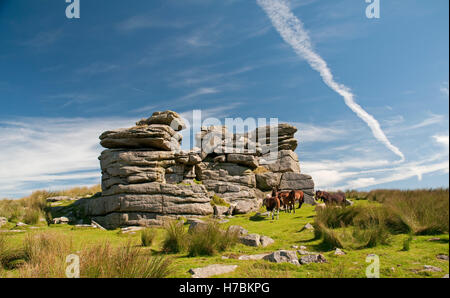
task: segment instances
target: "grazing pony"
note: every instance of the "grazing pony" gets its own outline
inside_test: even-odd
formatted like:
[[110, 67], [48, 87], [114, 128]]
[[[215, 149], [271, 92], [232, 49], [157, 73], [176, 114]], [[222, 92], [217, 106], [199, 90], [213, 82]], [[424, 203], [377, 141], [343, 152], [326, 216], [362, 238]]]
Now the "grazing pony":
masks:
[[289, 201], [293, 208], [295, 214], [295, 202], [298, 201], [299, 203], [298, 208], [299, 210], [304, 202], [304, 192], [300, 190], [292, 190], [289, 194]]
[[273, 196], [267, 195], [265, 199], [263, 200], [263, 204], [266, 208], [271, 214], [272, 216], [272, 220], [274, 220], [274, 211], [278, 212], [276, 216], [278, 221], [279, 217], [280, 203], [280, 201], [277, 196]]
[[287, 212], [288, 212], [290, 206], [289, 199], [289, 191], [278, 191], [278, 189], [274, 187], [272, 190], [272, 197], [276, 197], [279, 199], [280, 203], [280, 207], [282, 207], [286, 213]]
[[339, 193], [330, 193], [323, 191], [318, 190], [315, 195], [316, 199], [317, 200], [321, 200], [327, 205], [347, 205], [345, 194], [341, 192]]

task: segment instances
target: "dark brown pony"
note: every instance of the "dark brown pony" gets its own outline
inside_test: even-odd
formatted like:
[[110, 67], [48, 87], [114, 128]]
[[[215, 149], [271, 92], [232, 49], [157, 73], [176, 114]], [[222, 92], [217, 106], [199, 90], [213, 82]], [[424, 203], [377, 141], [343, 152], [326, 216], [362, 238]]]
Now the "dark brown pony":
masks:
[[330, 193], [323, 191], [318, 190], [315, 195], [316, 199], [317, 200], [321, 200], [327, 205], [347, 205], [345, 194], [340, 192], [341, 193]]
[[298, 209], [300, 209], [304, 202], [304, 192], [300, 190], [292, 190], [289, 194], [289, 201], [295, 213], [295, 202], [297, 201], [299, 202]]
[[277, 188], [273, 188], [272, 191], [272, 197], [276, 197], [279, 199], [280, 203], [280, 207], [282, 207], [285, 211], [286, 212], [290, 211], [289, 206], [290, 208], [289, 195], [289, 191], [278, 191], [278, 189]]
[[271, 195], [273, 196], [267, 197], [263, 200], [263, 204], [266, 208], [272, 215], [272, 220], [274, 220], [274, 211], [278, 212], [277, 213], [277, 219], [279, 219], [280, 201], [276, 195], [275, 196]]

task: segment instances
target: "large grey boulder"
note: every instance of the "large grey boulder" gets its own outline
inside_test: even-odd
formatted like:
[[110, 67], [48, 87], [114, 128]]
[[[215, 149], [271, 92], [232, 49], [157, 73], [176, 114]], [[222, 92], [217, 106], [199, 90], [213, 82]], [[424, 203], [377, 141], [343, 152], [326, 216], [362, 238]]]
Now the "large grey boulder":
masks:
[[201, 229], [207, 227], [208, 223], [202, 220], [198, 219], [191, 219], [187, 222], [190, 222], [189, 231], [190, 232], [194, 231], [196, 229]]
[[296, 153], [290, 150], [280, 150], [276, 156], [272, 156], [272, 154], [267, 155], [263, 155], [260, 159], [260, 164], [264, 167], [271, 172], [279, 173], [278, 172], [282, 173], [291, 172], [300, 173], [300, 167], [298, 157]]
[[234, 210], [234, 214], [245, 214], [255, 210], [259, 209], [259, 205], [257, 200], [240, 200], [235, 206]]
[[265, 173], [256, 174], [256, 180], [257, 188], [263, 191], [267, 191], [271, 190], [275, 187], [279, 187], [281, 179], [282, 174], [280, 173], [267, 172]]
[[309, 190], [314, 189], [314, 183], [311, 176], [303, 174], [290, 172], [286, 172], [288, 173], [283, 173], [280, 183], [280, 189], [287, 190], [287, 189], [304, 190], [302, 189]]
[[107, 131], [100, 136], [101, 144], [103, 147], [111, 149], [118, 148], [128, 148], [132, 149], [145, 148], [152, 148], [165, 151], [174, 151], [180, 149], [181, 135], [177, 133], [171, 128], [169, 126], [156, 124], [155, 125], [143, 126], [137, 126], [132, 128]]
[[192, 274], [191, 278], [207, 278], [216, 275], [218, 275], [232, 272], [237, 269], [238, 265], [228, 265], [215, 264], [204, 267], [190, 269], [188, 272]]
[[230, 232], [235, 232], [239, 234], [237, 235], [243, 236], [248, 234], [248, 231], [244, 228], [240, 226], [236, 225], [233, 225], [229, 227]]
[[230, 163], [235, 163], [241, 165], [247, 166], [251, 168], [257, 168], [259, 164], [257, 159], [255, 156], [248, 154], [228, 154], [227, 157], [227, 161]]
[[166, 111], [162, 112], [154, 112], [152, 116], [147, 119], [144, 119], [136, 123], [139, 127], [139, 125], [143, 125], [160, 124], [170, 126], [173, 130], [178, 131], [179, 131], [185, 128], [186, 126], [183, 120], [179, 114], [175, 112], [171, 111]]
[[309, 255], [305, 255], [300, 258], [300, 264], [305, 265], [303, 264], [318, 263], [323, 263], [327, 262], [326, 258], [321, 254], [307, 254]]
[[276, 263], [290, 263], [295, 265], [299, 265], [298, 257], [297, 256], [296, 251], [280, 250], [270, 254], [263, 258], [266, 260]]
[[228, 212], [229, 208], [228, 206], [220, 206], [216, 205], [213, 208], [215, 217], [216, 216], [220, 216], [224, 215]]
[[260, 246], [265, 247], [270, 245], [274, 243], [275, 241], [271, 238], [267, 236], [261, 235], [260, 238]]
[[256, 234], [247, 234], [249, 235], [241, 236], [239, 239], [242, 244], [249, 246], [256, 247], [260, 246], [261, 242], [260, 241], [260, 235]]

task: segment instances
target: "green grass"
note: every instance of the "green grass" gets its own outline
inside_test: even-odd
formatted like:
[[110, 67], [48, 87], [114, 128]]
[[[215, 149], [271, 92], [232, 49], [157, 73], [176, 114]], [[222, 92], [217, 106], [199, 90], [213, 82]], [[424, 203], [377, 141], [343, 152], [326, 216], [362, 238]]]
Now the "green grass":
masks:
[[210, 202], [210, 203], [213, 207], [215, 205], [220, 206], [224, 206], [228, 207], [231, 205], [228, 203], [222, 198], [215, 194], [214, 194]]
[[[405, 250], [405, 240], [409, 237], [409, 233], [395, 233], [391, 235], [389, 244], [377, 243], [372, 247], [344, 248], [346, 256], [335, 256], [333, 247], [325, 247], [321, 238], [316, 239], [313, 231], [301, 230], [306, 223], [314, 223], [317, 214], [313, 206], [305, 205], [294, 214], [280, 213], [280, 220], [273, 220], [266, 218], [254, 218], [255, 213], [233, 216], [228, 223], [220, 225], [224, 231], [231, 225], [241, 225], [250, 232], [268, 236], [274, 239], [275, 243], [265, 248], [259, 247], [249, 247], [239, 243], [213, 255], [190, 256], [186, 244], [178, 246], [180, 248], [167, 255], [171, 258], [170, 272], [165, 271], [166, 266], [161, 266], [165, 276], [172, 277], [190, 277], [189, 268], [203, 267], [212, 264], [238, 264], [236, 271], [218, 277], [343, 277], [365, 277], [365, 270], [368, 265], [365, 261], [368, 254], [376, 254], [380, 257], [381, 277], [434, 277], [439, 278], [449, 272], [449, 263], [435, 258], [440, 254], [449, 254], [449, 234], [436, 232], [432, 235], [413, 234], [408, 242], [409, 250]], [[75, 228], [69, 225], [41, 225], [37, 232], [65, 234], [71, 241], [70, 252], [75, 253], [87, 248], [92, 251], [108, 243], [110, 249], [126, 247], [130, 241], [140, 248], [139, 253], [149, 257], [162, 256], [167, 238], [167, 231], [163, 228], [154, 228], [155, 234], [151, 246], [141, 248], [141, 233], [129, 234], [118, 233], [119, 230], [105, 231], [89, 228]], [[294, 245], [299, 246], [304, 245], [311, 251], [322, 252], [329, 263], [297, 266], [290, 264], [277, 264], [262, 260], [254, 261], [242, 261], [231, 258], [222, 260], [223, 255], [232, 255], [255, 254], [283, 249], [290, 249]], [[354, 210], [346, 210], [329, 222], [333, 229], [341, 232], [340, 222], [351, 222], [348, 217], [357, 222], [356, 226], [363, 230], [374, 218], [371, 214], [351, 215]], [[8, 233], [0, 236], [0, 242], [9, 247], [8, 251], [19, 252], [27, 236], [36, 232], [28, 228], [26, 233]], [[0, 269], [0, 277], [20, 277], [25, 273], [18, 268], [13, 267]], [[369, 207], [374, 208], [380, 207], [380, 203], [372, 200], [355, 200], [355, 208]], [[415, 273], [423, 268], [423, 265], [431, 265], [441, 268], [443, 272]], [[176, 227], [175, 235], [187, 235], [188, 225], [180, 223]], [[369, 235], [356, 235], [368, 243], [374, 238]], [[441, 241], [426, 241], [436, 237], [441, 238]], [[351, 226], [346, 233], [353, 236]], [[8, 224], [5, 228], [12, 229], [13, 225]]]

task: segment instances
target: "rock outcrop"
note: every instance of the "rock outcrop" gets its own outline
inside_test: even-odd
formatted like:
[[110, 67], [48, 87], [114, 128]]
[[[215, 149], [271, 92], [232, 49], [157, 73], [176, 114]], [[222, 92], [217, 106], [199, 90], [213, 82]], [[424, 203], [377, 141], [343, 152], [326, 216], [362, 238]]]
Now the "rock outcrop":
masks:
[[[99, 157], [102, 173], [102, 196], [82, 202], [84, 213], [106, 228], [115, 228], [121, 226], [150, 225], [161, 225], [166, 218], [195, 217], [214, 214], [214, 210], [210, 203], [212, 195], [217, 195], [232, 206], [228, 209], [235, 214], [246, 213], [257, 210], [261, 206], [264, 195], [275, 186], [282, 190], [301, 189], [305, 192], [306, 202], [313, 204], [314, 183], [311, 177], [301, 173], [298, 158], [294, 151], [297, 147], [297, 140], [293, 137], [297, 129], [287, 124], [259, 128], [252, 132], [243, 134], [232, 134], [223, 126], [202, 127], [201, 131], [195, 137], [198, 146], [189, 151], [180, 150], [182, 138], [180, 131], [186, 127], [182, 118], [175, 111], [154, 112], [150, 118], [141, 120], [132, 128], [107, 131], [100, 136], [100, 144], [106, 148]], [[273, 154], [274, 149], [279, 150]]]

